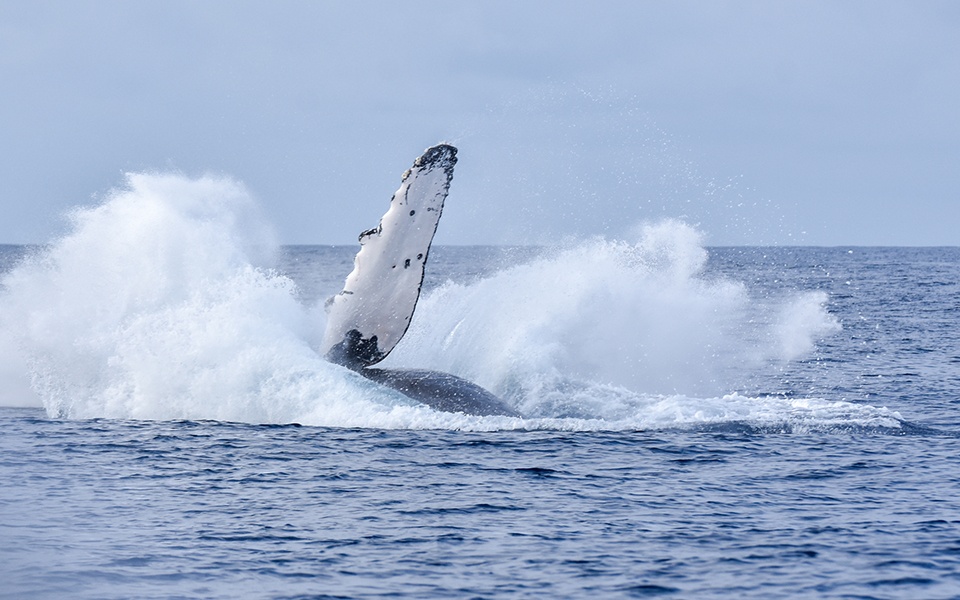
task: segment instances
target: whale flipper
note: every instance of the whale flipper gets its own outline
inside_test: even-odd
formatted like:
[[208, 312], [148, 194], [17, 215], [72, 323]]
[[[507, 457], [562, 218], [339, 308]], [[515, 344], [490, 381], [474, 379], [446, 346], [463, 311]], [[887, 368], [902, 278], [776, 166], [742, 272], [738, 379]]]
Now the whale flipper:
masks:
[[333, 298], [328, 306], [327, 326], [320, 350], [329, 361], [356, 369], [376, 364], [389, 354], [406, 332], [420, 294], [428, 254], [442, 211], [452, 178], [457, 152], [453, 146], [442, 144], [427, 149], [403, 176], [401, 184], [377, 227], [359, 234], [361, 249], [356, 256], [353, 270], [346, 279], [343, 291]]
[[367, 368], [385, 359], [407, 331], [421, 291], [426, 261], [449, 188], [456, 162], [456, 148], [442, 144], [428, 149], [402, 177], [402, 181], [378, 227], [360, 234], [361, 249], [355, 259], [353, 271], [348, 275], [343, 290], [328, 303], [327, 325], [320, 350], [327, 360], [345, 366], [374, 381], [438, 410], [483, 416], [496, 415], [516, 417], [520, 415], [487, 390], [469, 381], [447, 373], [418, 369], [391, 369]]

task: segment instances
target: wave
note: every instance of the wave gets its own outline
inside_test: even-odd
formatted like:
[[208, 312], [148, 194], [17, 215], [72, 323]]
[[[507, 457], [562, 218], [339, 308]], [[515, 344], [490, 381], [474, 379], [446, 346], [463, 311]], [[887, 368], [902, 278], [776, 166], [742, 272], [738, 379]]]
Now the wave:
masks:
[[315, 350], [325, 323], [321, 307], [300, 303], [295, 282], [274, 268], [279, 246], [248, 191], [239, 183], [223, 177], [188, 178], [171, 174], [130, 174], [124, 187], [111, 191], [99, 205], [72, 211], [70, 233], [35, 252], [3, 277], [0, 293], [0, 371], [7, 405], [39, 404], [52, 416], [72, 418], [198, 419], [352, 427], [490, 429], [643, 429], [742, 421], [759, 424], [899, 426], [899, 416], [884, 409], [820, 399], [751, 398], [734, 393], [736, 374], [804, 356], [819, 338], [839, 330], [822, 293], [806, 293], [775, 301], [752, 298], [742, 283], [703, 275], [708, 256], [698, 231], [678, 221], [645, 225], [631, 242], [594, 239], [576, 243], [469, 284], [446, 283], [423, 296], [408, 334], [385, 364], [440, 369], [472, 379], [498, 394], [531, 418], [475, 417], [435, 412], [322, 359]]

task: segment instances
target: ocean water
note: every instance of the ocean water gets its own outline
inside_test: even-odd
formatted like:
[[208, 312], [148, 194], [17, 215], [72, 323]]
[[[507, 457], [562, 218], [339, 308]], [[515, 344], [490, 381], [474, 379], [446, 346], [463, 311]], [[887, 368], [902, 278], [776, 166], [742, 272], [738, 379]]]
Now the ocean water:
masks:
[[446, 414], [430, 410], [319, 358], [314, 350], [324, 326], [323, 300], [339, 290], [357, 247], [278, 246], [246, 190], [228, 179], [137, 174], [96, 206], [74, 211], [68, 233], [44, 246], [0, 248], [0, 598], [444, 598], [533, 597], [820, 598], [960, 598], [960, 248], [710, 248], [695, 228], [675, 220], [639, 226], [631, 239], [589, 238], [554, 248], [438, 247], [431, 252], [424, 292], [410, 331], [385, 364], [452, 371], [487, 387], [524, 415], [523, 419]]

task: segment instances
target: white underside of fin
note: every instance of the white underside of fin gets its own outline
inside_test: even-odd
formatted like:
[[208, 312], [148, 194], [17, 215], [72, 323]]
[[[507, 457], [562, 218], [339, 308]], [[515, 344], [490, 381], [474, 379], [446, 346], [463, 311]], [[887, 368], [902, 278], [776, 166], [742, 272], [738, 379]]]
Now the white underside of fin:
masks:
[[409, 325], [420, 294], [426, 261], [449, 188], [456, 159], [456, 149], [448, 145], [438, 145], [427, 150], [403, 176], [402, 181], [378, 227], [360, 234], [361, 249], [355, 258], [354, 269], [347, 277], [343, 291], [333, 298], [328, 307], [327, 325], [320, 352], [330, 360], [356, 368], [372, 365], [386, 357], [404, 335]]

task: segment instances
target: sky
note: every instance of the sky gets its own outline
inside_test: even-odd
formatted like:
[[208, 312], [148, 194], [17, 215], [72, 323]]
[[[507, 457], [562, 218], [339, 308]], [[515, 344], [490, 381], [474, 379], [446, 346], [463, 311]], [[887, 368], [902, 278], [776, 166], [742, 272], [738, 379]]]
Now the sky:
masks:
[[0, 1], [0, 243], [38, 243], [64, 233], [64, 211], [98, 202], [130, 172], [177, 172], [193, 178], [212, 173], [241, 180], [262, 206], [284, 244], [351, 244], [383, 214], [403, 172], [426, 147], [445, 141], [459, 147], [459, 162], [436, 241], [443, 244], [540, 244], [599, 235], [629, 241], [643, 223], [676, 218], [697, 227], [710, 245], [960, 245], [960, 2], [949, 1], [607, 1], [577, 2], [457, 1], [101, 1]]

